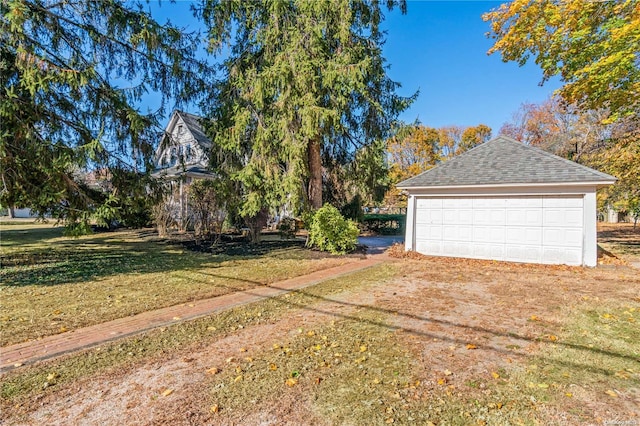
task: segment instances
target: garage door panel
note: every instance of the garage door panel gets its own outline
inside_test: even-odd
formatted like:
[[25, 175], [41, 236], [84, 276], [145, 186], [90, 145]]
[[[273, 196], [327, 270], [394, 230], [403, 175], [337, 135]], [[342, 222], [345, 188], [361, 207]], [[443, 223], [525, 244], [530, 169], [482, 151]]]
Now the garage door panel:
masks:
[[472, 204], [474, 209], [481, 208], [486, 208], [490, 209], [493, 208], [505, 208], [506, 204], [506, 200], [504, 198], [494, 197], [479, 197], [477, 198], [472, 198]]
[[417, 198], [416, 201], [416, 208], [419, 209], [442, 208], [442, 199], [436, 198]]
[[565, 226], [582, 227], [583, 221], [583, 213], [582, 209], [574, 208], [560, 209], [562, 208], [547, 208], [543, 210], [543, 226]]
[[498, 209], [494, 208], [489, 211], [490, 219], [490, 223], [493, 224], [504, 224], [506, 216], [506, 213], [504, 209]]
[[583, 208], [583, 197], [551, 197], [543, 197], [543, 208]]
[[442, 226], [438, 225], [425, 225], [416, 227], [416, 239], [427, 240], [441, 240], [443, 235], [443, 230]]
[[490, 259], [503, 260], [505, 253], [505, 246], [496, 244], [484, 244], [474, 243], [472, 247], [472, 252], [474, 257], [485, 259]]
[[460, 248], [458, 243], [451, 241], [443, 241], [442, 246], [442, 254], [445, 256], [459, 256], [464, 255], [460, 252]]
[[473, 227], [473, 243], [505, 243], [505, 227], [489, 226], [479, 226], [477, 227]]
[[509, 198], [505, 199], [505, 204], [507, 208], [541, 208], [543, 204], [543, 201], [541, 197], [517, 197], [519, 198], [513, 197], [515, 198]]
[[444, 198], [442, 205], [444, 209], [465, 209], [463, 208], [469, 209], [473, 207], [473, 203], [472, 199], [468, 198]]
[[471, 226], [446, 225], [442, 227], [443, 231], [442, 235], [442, 239], [446, 241], [464, 241], [468, 242], [471, 241], [472, 234], [472, 230]]
[[508, 244], [521, 244], [530, 246], [533, 245], [538, 246], [542, 245], [543, 235], [542, 228], [530, 227], [507, 227], [505, 233], [505, 242]]
[[582, 227], [583, 225], [584, 214], [582, 208], [569, 208], [564, 211], [565, 226]]
[[489, 225], [491, 222], [489, 214], [489, 209], [474, 209], [473, 214], [473, 218], [472, 223], [474, 226], [477, 225]]
[[581, 248], [554, 247], [550, 246], [543, 247], [543, 253], [541, 263], [552, 264], [582, 265], [582, 252]]
[[538, 245], [528, 245], [510, 244], [505, 245], [505, 256], [504, 260], [510, 261], [536, 263], [541, 261], [542, 257], [542, 247]]
[[442, 210], [438, 209], [421, 209], [417, 210], [416, 219], [416, 224], [442, 224]]
[[541, 209], [510, 208], [506, 210], [506, 226], [520, 226], [524, 225], [529, 226], [542, 226], [543, 222], [543, 217]]
[[418, 240], [416, 243], [416, 249], [419, 253], [435, 255], [442, 255], [441, 242], [439, 241], [422, 241]]
[[545, 246], [572, 247], [581, 247], [583, 238], [582, 229], [576, 228], [577, 229], [567, 228], [544, 228], [542, 245]]

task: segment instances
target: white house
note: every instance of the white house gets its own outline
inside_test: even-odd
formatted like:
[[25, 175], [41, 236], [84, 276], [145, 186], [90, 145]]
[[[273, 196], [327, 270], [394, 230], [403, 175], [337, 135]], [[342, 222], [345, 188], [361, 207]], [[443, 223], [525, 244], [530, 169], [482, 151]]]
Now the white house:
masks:
[[194, 179], [210, 179], [215, 176], [207, 168], [209, 160], [209, 154], [212, 144], [205, 134], [201, 122], [202, 118], [192, 114], [177, 110], [173, 112], [154, 157], [155, 171], [151, 174], [156, 178], [166, 180], [172, 185], [172, 194], [169, 203], [176, 211], [175, 218], [179, 221], [187, 216], [188, 205], [187, 200], [187, 189]]
[[570, 161], [504, 136], [500, 136], [419, 175], [399, 183], [398, 188], [408, 191], [408, 201], [405, 249], [429, 255], [460, 257], [534, 263], [595, 266], [597, 262], [596, 219], [596, 189], [613, 184], [616, 178]]

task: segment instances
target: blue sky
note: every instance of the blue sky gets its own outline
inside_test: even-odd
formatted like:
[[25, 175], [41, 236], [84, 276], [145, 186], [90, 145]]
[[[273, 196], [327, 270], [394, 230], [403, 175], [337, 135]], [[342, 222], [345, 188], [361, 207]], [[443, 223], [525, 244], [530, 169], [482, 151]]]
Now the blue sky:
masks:
[[[498, 53], [488, 57], [487, 52], [494, 42], [485, 36], [490, 26], [481, 19], [481, 14], [498, 6], [502, 2], [486, 1], [408, 1], [408, 12], [404, 16], [397, 10], [387, 13], [383, 26], [387, 32], [387, 41], [383, 49], [384, 55], [390, 67], [388, 74], [393, 80], [402, 84], [399, 94], [409, 95], [420, 89], [419, 99], [399, 118], [407, 122], [413, 122], [417, 117], [423, 124], [435, 127], [450, 125], [472, 126], [482, 123], [490, 126], [495, 137], [504, 122], [508, 121], [523, 102], [541, 102], [550, 96], [561, 84], [557, 78], [539, 86], [543, 72], [532, 62], [521, 67], [514, 63], [503, 63]], [[153, 1], [151, 5], [154, 15], [162, 22], [168, 18], [175, 24], [197, 30], [197, 22], [191, 15], [188, 0], [172, 4], [163, 2], [159, 7]], [[146, 105], [155, 110], [152, 96]], [[186, 109], [198, 113], [196, 107]]]

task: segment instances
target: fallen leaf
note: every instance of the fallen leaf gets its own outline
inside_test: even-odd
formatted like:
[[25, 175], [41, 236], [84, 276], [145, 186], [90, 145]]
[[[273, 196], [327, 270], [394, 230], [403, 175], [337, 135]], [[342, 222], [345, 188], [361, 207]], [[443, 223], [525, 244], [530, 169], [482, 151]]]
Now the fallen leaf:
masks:
[[612, 397], [618, 397], [618, 395], [615, 391], [611, 390], [609, 390], [605, 391], [606, 394]]
[[446, 369], [444, 371], [444, 375], [447, 376], [451, 376], [453, 374], [450, 370]]
[[240, 375], [238, 376], [234, 379], [234, 383], [235, 381], [236, 383], [244, 379], [243, 378], [243, 377], [244, 376]]
[[19, 363], [16, 363], [12, 366], [16, 367], [19, 367], [23, 365], [23, 363], [17, 362]]
[[566, 395], [565, 396], [570, 398], [573, 397], [573, 394], [569, 392], [568, 392], [564, 394]]
[[467, 344], [466, 347], [468, 350], [472, 350], [477, 349], [477, 346], [473, 344]]
[[494, 379], [497, 379], [501, 376], [496, 372], [491, 372], [491, 374]]
[[218, 374], [221, 370], [220, 369], [216, 367], [212, 367], [206, 371], [207, 374], [214, 375]]
[[533, 321], [540, 321], [540, 318], [539, 317], [535, 315], [531, 315], [530, 320]]
[[557, 341], [558, 339], [558, 337], [554, 335], [549, 335], [548, 338], [550, 341]]
[[182, 318], [178, 316], [174, 316], [173, 319], [174, 320], [179, 320]]
[[445, 385], [446, 383], [446, 379], [444, 378], [439, 378], [437, 381], [438, 385]]
[[220, 409], [218, 404], [215, 404], [210, 407], [210, 411], [213, 413], [218, 413]]
[[171, 389], [166, 389], [163, 393], [162, 391], [162, 396], [168, 396], [173, 393], [173, 390]]
[[240, 347], [240, 352], [247, 352], [247, 349], [243, 347], [241, 349]]
[[291, 387], [295, 386], [298, 382], [298, 380], [294, 378], [290, 378], [286, 380], [285, 384], [290, 387]]
[[277, 366], [276, 364], [272, 363], [269, 365], [269, 369], [272, 371], [276, 371], [278, 367]]

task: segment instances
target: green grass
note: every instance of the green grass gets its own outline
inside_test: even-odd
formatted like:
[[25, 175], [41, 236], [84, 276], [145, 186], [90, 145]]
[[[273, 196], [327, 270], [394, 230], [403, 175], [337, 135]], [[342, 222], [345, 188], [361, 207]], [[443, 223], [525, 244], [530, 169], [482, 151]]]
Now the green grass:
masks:
[[134, 337], [103, 345], [98, 348], [75, 354], [62, 358], [25, 367], [5, 374], [2, 381], [0, 396], [5, 404], [12, 404], [52, 390], [57, 386], [113, 369], [122, 368], [179, 351], [190, 353], [192, 345], [205, 345], [210, 344], [225, 335], [239, 329], [278, 320], [292, 311], [301, 307], [310, 308], [314, 305], [323, 301], [325, 297], [346, 291], [356, 291], [372, 285], [386, 282], [396, 271], [392, 265], [383, 265], [325, 282], [315, 286], [244, 306], [234, 308], [212, 316], [159, 329]]
[[178, 245], [169, 244], [160, 240], [150, 231], [126, 231], [92, 235], [78, 238], [63, 237], [61, 228], [42, 225], [25, 224], [1, 228], [0, 259], [2, 266], [0, 270], [0, 323], [2, 330], [0, 345], [6, 345], [95, 324], [163, 307], [220, 295], [308, 273], [347, 262], [345, 258], [323, 256], [298, 248], [279, 249], [257, 256], [230, 256], [191, 252]]
[[592, 422], [594, 417], [593, 404], [606, 407], [617, 412], [619, 419], [630, 419], [633, 413], [623, 411], [625, 406], [613, 407], [622, 398], [633, 398], [634, 390], [640, 388], [640, 342], [637, 323], [640, 319], [640, 304], [627, 304], [623, 306], [595, 304], [591, 302], [567, 310], [566, 321], [555, 342], [547, 341], [540, 342], [540, 349], [522, 363], [514, 363], [508, 368], [499, 370], [496, 377], [486, 375], [467, 382], [468, 390], [447, 395], [444, 391], [433, 397], [429, 409], [440, 406], [439, 419], [443, 424], [466, 424], [465, 420], [490, 424], [531, 424], [558, 423], [579, 424]]

